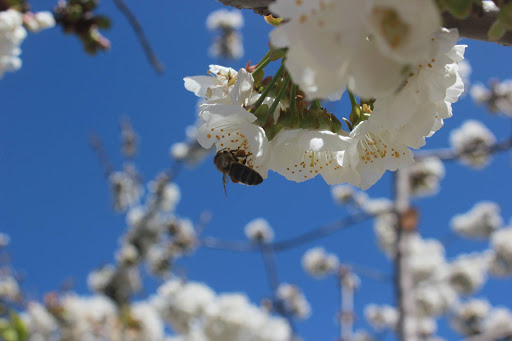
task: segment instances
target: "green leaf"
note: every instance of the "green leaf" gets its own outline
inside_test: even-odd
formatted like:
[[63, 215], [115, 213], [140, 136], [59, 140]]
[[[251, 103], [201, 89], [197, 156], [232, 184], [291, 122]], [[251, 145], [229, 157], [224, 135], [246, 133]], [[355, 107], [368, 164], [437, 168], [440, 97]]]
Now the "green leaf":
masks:
[[498, 15], [498, 19], [502, 26], [509, 30], [512, 30], [512, 3], [508, 3], [508, 4], [502, 6]]
[[491, 27], [488, 32], [488, 36], [490, 40], [498, 40], [502, 38], [505, 35], [506, 31], [506, 27], [503, 26], [499, 20], [496, 20]]
[[473, 5], [472, 0], [445, 0], [445, 6], [455, 18], [462, 19], [466, 18], [471, 14], [472, 6]]

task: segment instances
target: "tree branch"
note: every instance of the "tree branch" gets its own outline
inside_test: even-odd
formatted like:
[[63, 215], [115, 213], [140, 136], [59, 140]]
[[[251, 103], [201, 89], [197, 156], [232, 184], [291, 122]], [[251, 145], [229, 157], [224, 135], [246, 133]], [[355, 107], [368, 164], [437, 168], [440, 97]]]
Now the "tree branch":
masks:
[[[470, 17], [466, 19], [456, 19], [447, 13], [443, 13], [443, 18], [444, 26], [450, 28], [457, 28], [461, 38], [465, 38], [489, 42], [494, 42], [503, 45], [508, 46], [512, 45], [512, 32], [508, 32], [504, 37], [497, 41], [492, 41], [488, 39], [487, 32], [498, 16], [498, 10], [490, 8], [485, 8], [483, 16], [479, 18], [474, 17]], [[269, 15], [268, 5], [274, 0], [217, 0], [225, 5], [235, 7], [241, 9], [251, 9], [255, 12], [262, 15]]]
[[161, 63], [157, 57], [150, 44], [138, 20], [131, 10], [127, 7], [123, 0], [114, 0], [115, 4], [121, 13], [125, 16], [136, 35], [140, 43], [149, 62], [158, 74], [162, 74], [165, 68]]
[[418, 340], [416, 324], [416, 309], [413, 294], [414, 282], [412, 277], [412, 273], [409, 268], [409, 261], [411, 250], [411, 242], [416, 232], [407, 229], [402, 218], [410, 209], [410, 195], [409, 172], [408, 167], [397, 171], [394, 178], [395, 190], [395, 204], [397, 219], [396, 232], [397, 236], [396, 243], [395, 270], [395, 278], [396, 298], [399, 315], [397, 330], [400, 340], [405, 341], [414, 341]]
[[430, 157], [436, 157], [443, 161], [455, 161], [460, 159], [466, 155], [470, 155], [476, 152], [480, 152], [484, 153], [493, 154], [512, 149], [512, 137], [502, 141], [499, 141], [493, 145], [489, 146], [489, 148], [470, 149], [463, 152], [458, 153], [453, 150], [449, 148], [441, 149], [430, 150], [420, 151], [414, 154], [414, 158], [417, 160], [420, 159], [424, 159]]
[[[360, 213], [323, 226], [305, 233], [279, 242], [268, 244], [274, 252], [279, 252], [296, 247], [303, 244], [309, 243], [315, 240], [325, 237], [338, 231], [373, 218], [373, 216], [365, 213]], [[211, 237], [205, 237], [199, 242], [202, 246], [210, 248], [228, 250], [238, 252], [256, 252], [260, 250], [256, 244], [238, 241], [229, 241], [221, 240]]]

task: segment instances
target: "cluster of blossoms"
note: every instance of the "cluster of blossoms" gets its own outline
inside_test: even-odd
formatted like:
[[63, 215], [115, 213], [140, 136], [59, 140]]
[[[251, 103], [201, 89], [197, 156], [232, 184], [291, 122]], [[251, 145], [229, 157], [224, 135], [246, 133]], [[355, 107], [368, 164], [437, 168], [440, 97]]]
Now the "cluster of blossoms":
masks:
[[38, 32], [44, 29], [54, 27], [55, 21], [51, 13], [47, 12], [31, 13], [27, 13], [23, 14], [15, 9], [9, 9], [4, 11], [0, 11], [0, 79], [6, 71], [17, 71], [23, 63], [19, 57], [21, 53], [20, 45], [27, 36], [27, 32], [24, 27], [33, 32]]
[[216, 38], [209, 51], [211, 56], [232, 59], [238, 59], [242, 57], [244, 53], [242, 42], [242, 36], [238, 31], [243, 27], [244, 23], [243, 17], [240, 11], [236, 10], [229, 11], [224, 9], [211, 12], [206, 21], [207, 28], [211, 31], [220, 31], [220, 35]]
[[480, 104], [486, 105], [491, 112], [499, 112], [508, 116], [512, 115], [512, 80], [505, 80], [501, 82], [497, 81], [491, 82], [490, 90], [481, 84], [476, 84], [471, 87], [470, 94], [474, 101]]
[[301, 319], [305, 319], [309, 317], [311, 313], [310, 305], [306, 298], [298, 286], [286, 283], [279, 284], [277, 291], [277, 297], [283, 308], [286, 315], [295, 317]]
[[471, 210], [466, 213], [454, 216], [451, 222], [452, 229], [458, 234], [467, 238], [489, 238], [491, 234], [503, 225], [503, 220], [500, 214], [500, 208], [496, 203], [483, 201], [476, 204], [474, 206]]
[[452, 131], [450, 135], [450, 142], [455, 152], [461, 156], [461, 161], [469, 165], [474, 168], [481, 168], [485, 166], [489, 163], [490, 157], [489, 149], [496, 141], [494, 134], [481, 123], [474, 120], [468, 120], [458, 129]]
[[310, 249], [303, 255], [302, 260], [302, 265], [305, 271], [310, 275], [316, 278], [320, 278], [334, 272], [338, 269], [339, 263], [338, 257], [334, 254], [327, 254], [324, 248], [318, 247]]
[[[200, 76], [185, 78], [185, 87], [206, 101], [201, 105], [199, 116], [203, 123], [197, 132], [197, 138], [202, 147], [209, 148], [215, 144], [217, 150], [241, 151], [247, 165], [266, 179], [269, 169], [278, 172], [289, 180], [301, 182], [321, 175], [328, 184], [348, 183], [363, 189], [369, 188], [388, 170], [394, 170], [413, 163], [413, 154], [409, 148], [419, 148], [425, 144], [425, 138], [429, 137], [443, 125], [443, 120], [452, 116], [451, 106], [463, 92], [463, 82], [458, 73], [458, 62], [462, 60], [465, 46], [457, 45], [458, 32], [440, 27], [440, 16], [434, 2], [417, 0], [404, 3], [393, 1], [300, 1], [278, 0], [271, 4], [269, 9], [284, 19], [270, 35], [271, 50], [257, 66], [249, 66], [238, 71], [218, 66], [210, 66], [210, 77]], [[341, 121], [322, 107], [318, 99], [339, 99], [347, 88], [353, 106], [349, 119], [344, 119], [349, 129], [343, 130]], [[263, 69], [270, 61], [283, 58], [283, 65], [274, 76], [263, 79]], [[361, 98], [358, 104], [355, 95]]]
[[[47, 295], [44, 305], [34, 301], [28, 303], [25, 311], [21, 313], [21, 320], [30, 336], [30, 340], [78, 340], [147, 341], [183, 341], [187, 340], [206, 341], [219, 341], [223, 340], [238, 341], [252, 340], [257, 341], [289, 341], [291, 336], [290, 327], [284, 319], [272, 316], [265, 310], [250, 303], [246, 296], [236, 293], [218, 295], [212, 289], [201, 283], [185, 282], [178, 279], [171, 279], [159, 287], [156, 294], [143, 301], [132, 302], [128, 305], [120, 306], [114, 301], [103, 295], [81, 296], [71, 293], [61, 295], [53, 294]], [[167, 335], [166, 329], [171, 329], [175, 335]]]

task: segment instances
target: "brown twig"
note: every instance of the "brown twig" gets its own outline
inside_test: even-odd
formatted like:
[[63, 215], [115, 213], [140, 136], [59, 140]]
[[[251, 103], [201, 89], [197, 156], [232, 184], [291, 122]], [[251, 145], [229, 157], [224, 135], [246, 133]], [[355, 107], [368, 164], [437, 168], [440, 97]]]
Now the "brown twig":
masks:
[[114, 0], [115, 5], [128, 21], [130, 25], [134, 31], [140, 43], [149, 62], [158, 74], [162, 74], [165, 68], [164, 67], [157, 57], [146, 36], [141, 25], [136, 17], [130, 9], [126, 5], [123, 0]]

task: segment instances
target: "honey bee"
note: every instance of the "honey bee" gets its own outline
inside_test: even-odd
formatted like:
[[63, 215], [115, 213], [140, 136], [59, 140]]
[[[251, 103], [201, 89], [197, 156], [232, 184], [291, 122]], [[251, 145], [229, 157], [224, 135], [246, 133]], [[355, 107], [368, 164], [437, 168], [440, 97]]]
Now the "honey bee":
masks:
[[228, 150], [224, 149], [217, 152], [213, 160], [213, 162], [218, 170], [223, 173], [223, 183], [224, 191], [227, 198], [226, 185], [226, 177], [229, 176], [233, 183], [240, 183], [251, 186], [260, 184], [263, 180], [260, 174], [246, 165], [247, 157], [251, 156], [251, 152], [246, 154], [244, 150], [236, 149], [238, 150]]

